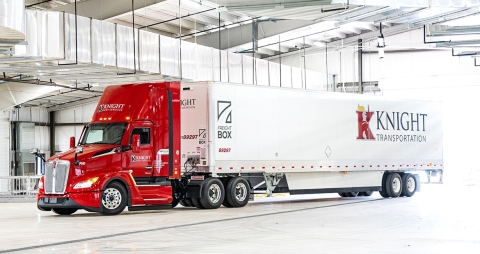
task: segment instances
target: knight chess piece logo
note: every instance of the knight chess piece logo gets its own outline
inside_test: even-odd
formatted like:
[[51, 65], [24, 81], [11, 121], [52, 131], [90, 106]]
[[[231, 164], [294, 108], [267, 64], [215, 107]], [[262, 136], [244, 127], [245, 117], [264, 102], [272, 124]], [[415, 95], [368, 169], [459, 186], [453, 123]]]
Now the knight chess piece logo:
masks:
[[369, 105], [367, 111], [364, 110], [366, 109], [362, 106], [358, 105], [357, 107], [358, 127], [358, 134], [357, 139], [374, 140], [375, 140], [374, 136], [370, 129], [369, 124], [372, 117], [374, 113], [369, 110]]

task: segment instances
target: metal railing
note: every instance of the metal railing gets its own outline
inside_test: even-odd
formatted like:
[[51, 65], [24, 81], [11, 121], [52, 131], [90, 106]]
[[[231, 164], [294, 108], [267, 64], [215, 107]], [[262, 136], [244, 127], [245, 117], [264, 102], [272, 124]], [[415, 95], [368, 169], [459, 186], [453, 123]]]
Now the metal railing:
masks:
[[38, 192], [38, 186], [39, 180], [41, 176], [0, 176], [0, 198], [19, 198], [23, 197], [27, 198], [31, 198], [36, 196]]

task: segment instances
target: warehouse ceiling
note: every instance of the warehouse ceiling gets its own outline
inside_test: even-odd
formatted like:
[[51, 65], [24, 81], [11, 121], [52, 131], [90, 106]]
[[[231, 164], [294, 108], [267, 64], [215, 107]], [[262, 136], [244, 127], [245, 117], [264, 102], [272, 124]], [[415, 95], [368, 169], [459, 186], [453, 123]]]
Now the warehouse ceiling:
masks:
[[[440, 41], [440, 43], [419, 45], [417, 47], [429, 48], [433, 47], [452, 49], [453, 55], [480, 55], [480, 29], [479, 0], [448, 1], [435, 1], [419, 0], [409, 5], [401, 5], [407, 1], [383, 0], [381, 5], [371, 5], [375, 1], [345, 0], [326, 1], [322, 0], [213, 0], [209, 1], [197, 0], [181, 0], [179, 5], [179, 0], [77, 0], [77, 15], [128, 26], [134, 26], [140, 29], [213, 47], [220, 48], [239, 53], [251, 53], [260, 58], [271, 58], [283, 54], [289, 54], [300, 49], [317, 50], [324, 47], [355, 46], [360, 38], [364, 41], [377, 40], [380, 26], [382, 26], [384, 37], [426, 27], [425, 41]], [[6, 105], [1, 105], [2, 109], [21, 104], [25, 106], [39, 106], [54, 110], [95, 101], [108, 84], [163, 80], [168, 78], [161, 75], [143, 72], [119, 76], [118, 73], [130, 73], [130, 69], [110, 68], [100, 65], [84, 63], [74, 66], [58, 66], [58, 60], [54, 61], [39, 58], [19, 59], [9, 59], [8, 49], [5, 53], [0, 52], [0, 71], [6, 73], [2, 82], [9, 85], [1, 89], [12, 94], [16, 91], [29, 90], [24, 87], [18, 90], [15, 82], [20, 81], [29, 86], [37, 88], [38, 92], [30, 92], [36, 99], [26, 96], [13, 96]], [[75, 13], [75, 0], [25, 0], [26, 9], [61, 11], [68, 13]], [[253, 51], [252, 44], [252, 23], [258, 25], [258, 48]], [[229, 37], [220, 44], [217, 43], [219, 29], [224, 35], [227, 30]]]

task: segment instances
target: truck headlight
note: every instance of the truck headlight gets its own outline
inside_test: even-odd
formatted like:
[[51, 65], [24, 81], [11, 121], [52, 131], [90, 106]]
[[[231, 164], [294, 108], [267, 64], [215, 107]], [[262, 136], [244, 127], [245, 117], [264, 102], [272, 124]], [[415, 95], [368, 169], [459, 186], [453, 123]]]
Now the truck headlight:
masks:
[[87, 180], [77, 183], [74, 187], [74, 189], [89, 188], [95, 183], [98, 181], [99, 177], [95, 177], [91, 178]]
[[44, 185], [44, 177], [42, 176], [39, 181], [38, 185], [38, 189], [43, 189]]

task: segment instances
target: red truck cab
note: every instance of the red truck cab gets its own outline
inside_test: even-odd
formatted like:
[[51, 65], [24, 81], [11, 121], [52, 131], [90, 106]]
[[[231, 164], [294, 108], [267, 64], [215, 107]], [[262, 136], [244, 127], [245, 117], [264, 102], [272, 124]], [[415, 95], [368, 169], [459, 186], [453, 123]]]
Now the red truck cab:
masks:
[[80, 209], [98, 212], [107, 215], [119, 214], [128, 206], [130, 210], [151, 209], [176, 206], [180, 199], [180, 192], [174, 190], [181, 177], [180, 158], [180, 82], [164, 82], [113, 86], [106, 88], [97, 106], [90, 123], [85, 127], [77, 146], [49, 158], [45, 163], [45, 173], [40, 182], [37, 204], [38, 208], [45, 211], [53, 210], [56, 214], [69, 215]]

